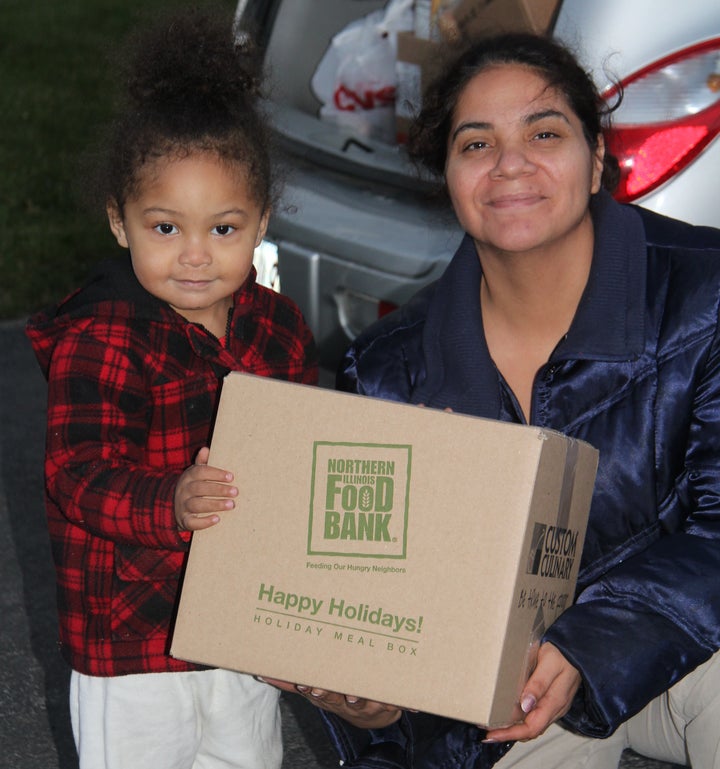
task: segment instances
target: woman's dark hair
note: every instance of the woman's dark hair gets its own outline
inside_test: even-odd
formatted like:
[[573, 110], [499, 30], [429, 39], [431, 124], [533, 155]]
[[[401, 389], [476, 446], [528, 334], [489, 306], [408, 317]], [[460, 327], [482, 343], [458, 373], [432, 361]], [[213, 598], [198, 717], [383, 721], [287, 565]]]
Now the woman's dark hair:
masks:
[[262, 72], [260, 56], [248, 40], [235, 40], [232, 19], [225, 11], [187, 9], [139, 31], [129, 39], [122, 53], [121, 66], [124, 71], [124, 93], [109, 134], [100, 187], [95, 193], [104, 202], [112, 200], [122, 209], [126, 201], [137, 195], [144, 170], [159, 158], [182, 158], [197, 152], [211, 152], [230, 167], [244, 173], [251, 196], [265, 210], [270, 204], [273, 195], [268, 126], [260, 107]]
[[[597, 149], [597, 138], [606, 124], [613, 109], [601, 97], [592, 79], [568, 49], [548, 37], [526, 33], [506, 33], [475, 41], [446, 66], [443, 73], [425, 91], [422, 108], [410, 126], [407, 149], [411, 159], [437, 176], [442, 177], [445, 167], [450, 129], [458, 101], [469, 81], [486, 68], [497, 65], [516, 64], [532, 68], [546, 80], [548, 86], [562, 93], [581, 122], [586, 140], [592, 150]], [[617, 161], [607, 151], [603, 176], [603, 185], [613, 190], [618, 180]]]

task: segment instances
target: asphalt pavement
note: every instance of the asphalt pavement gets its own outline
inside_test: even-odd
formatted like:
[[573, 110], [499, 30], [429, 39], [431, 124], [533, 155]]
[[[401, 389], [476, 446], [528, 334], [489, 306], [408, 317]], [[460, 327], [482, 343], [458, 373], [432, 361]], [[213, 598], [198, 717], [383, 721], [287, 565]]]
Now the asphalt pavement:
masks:
[[[24, 320], [0, 322], [0, 532], [0, 721], [0, 768], [5, 769], [79, 769], [71, 733], [67, 701], [69, 670], [58, 650], [53, 568], [44, 517], [42, 462], [45, 428], [45, 383], [24, 335]], [[282, 697], [286, 769], [329, 769], [339, 764], [326, 740], [313, 707], [298, 697]], [[625, 769], [671, 769], [668, 765], [626, 754], [621, 765]]]

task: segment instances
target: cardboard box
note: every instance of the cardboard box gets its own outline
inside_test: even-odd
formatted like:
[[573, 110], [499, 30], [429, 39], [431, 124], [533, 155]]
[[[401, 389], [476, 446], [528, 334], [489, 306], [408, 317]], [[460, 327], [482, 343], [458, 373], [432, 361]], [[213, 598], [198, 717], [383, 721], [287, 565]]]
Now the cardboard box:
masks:
[[442, 14], [442, 18], [439, 22], [439, 27], [446, 39], [453, 40], [459, 38], [470, 39], [474, 37], [508, 31], [523, 31], [545, 33], [550, 27], [556, 10], [559, 5], [558, 0], [461, 0], [456, 6]]
[[411, 121], [419, 111], [423, 92], [437, 73], [441, 63], [442, 47], [437, 43], [430, 40], [417, 37], [411, 32], [398, 32], [397, 39], [396, 79], [395, 113], [396, 117], [396, 138], [398, 143], [405, 143], [407, 139], [407, 132]]
[[505, 724], [519, 718], [518, 696], [532, 666], [541, 633], [572, 601], [596, 469], [597, 453], [591, 446], [550, 431], [233, 373], [225, 381], [211, 448], [211, 464], [233, 471], [240, 493], [238, 507], [216, 526], [194, 534], [170, 653], [183, 659], [334, 690], [485, 725]]

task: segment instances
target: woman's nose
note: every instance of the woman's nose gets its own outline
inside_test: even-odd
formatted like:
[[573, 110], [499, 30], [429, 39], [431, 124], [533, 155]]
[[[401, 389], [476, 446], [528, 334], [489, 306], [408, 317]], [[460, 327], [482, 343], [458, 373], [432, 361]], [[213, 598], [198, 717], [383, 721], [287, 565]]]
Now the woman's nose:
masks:
[[527, 173], [533, 166], [524, 147], [513, 144], [498, 147], [496, 161], [491, 173], [494, 176], [508, 178]]

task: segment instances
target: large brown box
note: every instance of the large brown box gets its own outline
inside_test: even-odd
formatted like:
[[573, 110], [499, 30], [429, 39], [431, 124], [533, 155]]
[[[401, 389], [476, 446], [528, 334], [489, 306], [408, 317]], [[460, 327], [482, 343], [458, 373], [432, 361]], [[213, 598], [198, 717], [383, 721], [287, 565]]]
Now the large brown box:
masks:
[[554, 15], [559, 4], [558, 0], [461, 0], [452, 10], [445, 13], [441, 31], [451, 40], [455, 34], [467, 38], [507, 31], [525, 31], [543, 33], [549, 29]]
[[225, 380], [211, 448], [210, 464], [233, 471], [240, 492], [238, 506], [214, 527], [194, 534], [171, 651], [179, 658], [330, 689], [486, 725], [504, 724], [518, 718], [517, 698], [532, 666], [540, 635], [572, 601], [596, 469], [597, 452], [587, 444], [550, 431], [233, 373]]

